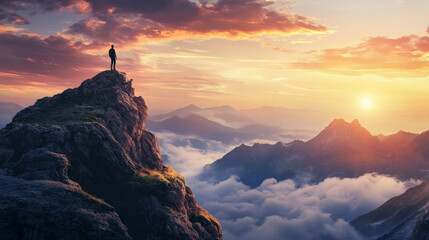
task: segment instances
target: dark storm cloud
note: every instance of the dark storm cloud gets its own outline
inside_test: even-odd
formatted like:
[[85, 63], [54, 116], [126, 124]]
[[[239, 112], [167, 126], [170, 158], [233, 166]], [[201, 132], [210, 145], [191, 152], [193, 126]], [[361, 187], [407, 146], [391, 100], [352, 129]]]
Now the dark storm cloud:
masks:
[[27, 9], [26, 3], [27, 4], [35, 4], [39, 5], [42, 9], [50, 11], [60, 9], [70, 5], [78, 1], [73, 0], [25, 0], [21, 1], [11, 0], [0, 0], [0, 5], [8, 7], [15, 10], [20, 9]]
[[[90, 1], [94, 15], [98, 19], [107, 23], [111, 28], [104, 31], [107, 34], [125, 35], [132, 40], [137, 36], [154, 37], [175, 37], [177, 32], [189, 34], [221, 34], [231, 36], [235, 36], [268, 32], [294, 33], [297, 32], [323, 32], [327, 31], [327, 27], [315, 23], [307, 18], [297, 15], [278, 12], [268, 8], [272, 3], [255, 0], [221, 0], [213, 4], [198, 4], [184, 0], [164, 0], [162, 1], [145, 1], [141, 2], [131, 1], [123, 1], [119, 4], [115, 1], [104, 2], [94, 1]], [[97, 27], [90, 24], [90, 19], [80, 23], [80, 27], [76, 25], [71, 28], [72, 33], [81, 33], [89, 36], [93, 35], [87, 30], [98, 31]]]
[[[273, 8], [272, 2], [257, 0], [220, 0], [214, 3], [203, 1], [197, 3], [186, 0], [147, 0], [143, 1], [127, 0], [118, 1], [114, 0], [90, 0], [86, 1], [80, 0], [56, 1], [29, 0], [24, 2], [38, 5], [45, 10], [54, 10], [73, 9], [79, 13], [89, 13], [88, 18], [72, 25], [68, 32], [74, 34], [81, 34], [97, 41], [114, 41], [131, 42], [136, 40], [139, 35], [150, 38], [173, 38], [179, 36], [200, 35], [204, 34], [221, 35], [230, 37], [270, 32], [287, 34], [296, 33], [314, 33], [327, 32], [327, 27], [316, 23], [308, 18], [296, 14], [280, 12]], [[19, 7], [18, 1], [3, 1], [2, 6]]]
[[114, 7], [114, 12], [119, 15], [130, 14], [143, 15], [143, 17], [159, 23], [170, 25], [181, 25], [181, 24], [197, 20], [200, 13], [200, 7], [195, 3], [185, 0], [147, 0], [143, 1], [127, 0], [120, 1], [110, 0], [105, 1], [103, 0], [89, 0], [95, 15], [109, 14], [109, 13]]
[[4, 9], [0, 9], [0, 23], [8, 23], [20, 25], [29, 24], [29, 23], [28, 19], [24, 16], [19, 15], [11, 11], [8, 11]]
[[143, 35], [150, 38], [161, 37], [162, 32], [158, 30], [163, 27], [160, 25], [141, 18], [133, 19], [117, 18], [105, 15], [98, 18], [82, 20], [72, 25], [66, 33], [73, 34], [82, 34], [94, 40], [98, 43], [106, 41], [120, 43], [136, 41], [139, 35]]

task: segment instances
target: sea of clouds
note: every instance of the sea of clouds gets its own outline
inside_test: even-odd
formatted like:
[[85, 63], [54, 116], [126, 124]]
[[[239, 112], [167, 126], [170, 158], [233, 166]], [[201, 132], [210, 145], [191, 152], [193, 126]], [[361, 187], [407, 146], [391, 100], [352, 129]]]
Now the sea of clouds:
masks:
[[217, 184], [201, 181], [195, 177], [201, 170], [203, 166], [220, 158], [235, 147], [221, 142], [201, 139], [191, 136], [184, 136], [171, 133], [157, 133], [160, 147], [167, 164], [172, 166], [183, 175], [196, 196], [197, 203], [207, 210], [221, 222], [225, 240], [251, 239], [268, 239], [272, 240], [299, 239], [361, 239], [360, 235], [347, 223], [355, 218], [372, 210], [394, 196], [401, 194], [410, 187], [417, 185], [419, 181], [400, 181], [392, 177], [373, 173], [363, 175], [357, 178], [327, 178], [323, 182], [314, 185], [298, 184], [291, 180], [277, 181], [273, 179], [267, 179], [258, 187], [253, 189], [243, 183], [235, 176]]

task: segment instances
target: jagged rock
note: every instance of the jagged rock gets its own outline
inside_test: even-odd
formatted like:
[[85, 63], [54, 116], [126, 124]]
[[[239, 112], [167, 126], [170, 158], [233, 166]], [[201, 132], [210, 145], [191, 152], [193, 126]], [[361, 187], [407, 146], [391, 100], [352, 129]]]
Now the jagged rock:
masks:
[[196, 204], [194, 195], [186, 185], [184, 179], [171, 168], [163, 164], [155, 135], [145, 129], [145, 122], [148, 110], [143, 98], [134, 96], [131, 80], [127, 80], [125, 74], [111, 71], [105, 71], [90, 79], [83, 82], [80, 87], [67, 90], [57, 95], [40, 99], [32, 106], [20, 111], [6, 127], [0, 131], [0, 183], [2, 187], [0, 191], [0, 239], [221, 239], [222, 235], [221, 228], [217, 220]]
[[118, 215], [111, 206], [100, 200], [84, 192], [78, 187], [54, 181], [28, 181], [24, 179], [8, 176], [2, 171], [0, 175], [1, 188], [0, 193], [0, 224], [1, 228], [0, 239], [117, 239], [122, 239], [127, 240], [131, 239], [127, 232], [127, 228], [121, 221]]

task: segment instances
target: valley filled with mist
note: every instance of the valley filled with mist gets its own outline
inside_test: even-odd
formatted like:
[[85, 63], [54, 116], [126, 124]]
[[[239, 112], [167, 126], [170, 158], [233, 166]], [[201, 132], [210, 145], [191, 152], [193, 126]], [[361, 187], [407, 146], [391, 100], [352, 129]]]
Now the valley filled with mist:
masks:
[[[371, 235], [358, 231], [365, 228], [349, 224], [355, 219], [375, 209], [393, 197], [403, 194], [407, 189], [420, 185], [427, 177], [422, 165], [429, 169], [428, 163], [421, 165], [421, 159], [410, 152], [411, 145], [419, 135], [400, 131], [396, 134], [373, 136], [355, 120], [351, 123], [338, 118], [319, 130], [320, 135], [313, 129], [306, 129], [305, 122], [280, 124], [281, 119], [272, 117], [279, 112], [275, 109], [258, 114], [258, 110], [242, 111], [226, 106], [202, 109], [194, 105], [162, 114], [149, 117], [147, 127], [156, 133], [165, 164], [173, 166], [180, 174], [185, 176], [187, 183], [192, 189], [198, 202], [218, 219], [223, 227], [224, 239], [362, 239], [380, 237], [392, 231], [399, 223], [395, 222], [382, 229], [371, 230]], [[283, 119], [293, 119], [298, 116], [285, 110]], [[415, 162], [403, 159], [414, 155]], [[277, 131], [268, 131], [264, 135], [264, 129], [277, 129]], [[408, 170], [404, 165], [415, 167]], [[410, 155], [401, 156], [402, 152]], [[397, 167], [392, 161], [398, 162]]]

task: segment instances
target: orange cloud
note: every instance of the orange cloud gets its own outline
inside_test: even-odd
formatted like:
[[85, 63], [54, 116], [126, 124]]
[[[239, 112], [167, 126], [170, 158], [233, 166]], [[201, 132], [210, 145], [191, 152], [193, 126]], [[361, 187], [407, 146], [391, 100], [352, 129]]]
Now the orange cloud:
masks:
[[357, 45], [343, 48], [327, 49], [321, 53], [314, 56], [314, 59], [307, 62], [297, 62], [292, 64], [293, 68], [303, 69], [307, 69], [343, 75], [356, 75], [371, 74], [389, 78], [412, 77], [424, 77], [429, 76], [429, 37], [411, 35], [398, 38], [376, 37], [366, 39]]
[[74, 1], [69, 2], [71, 3], [66, 4], [63, 6], [59, 6], [59, 10], [66, 10], [73, 11], [80, 14], [90, 13], [91, 11], [91, 6], [87, 1], [81, 0], [76, 0]]

